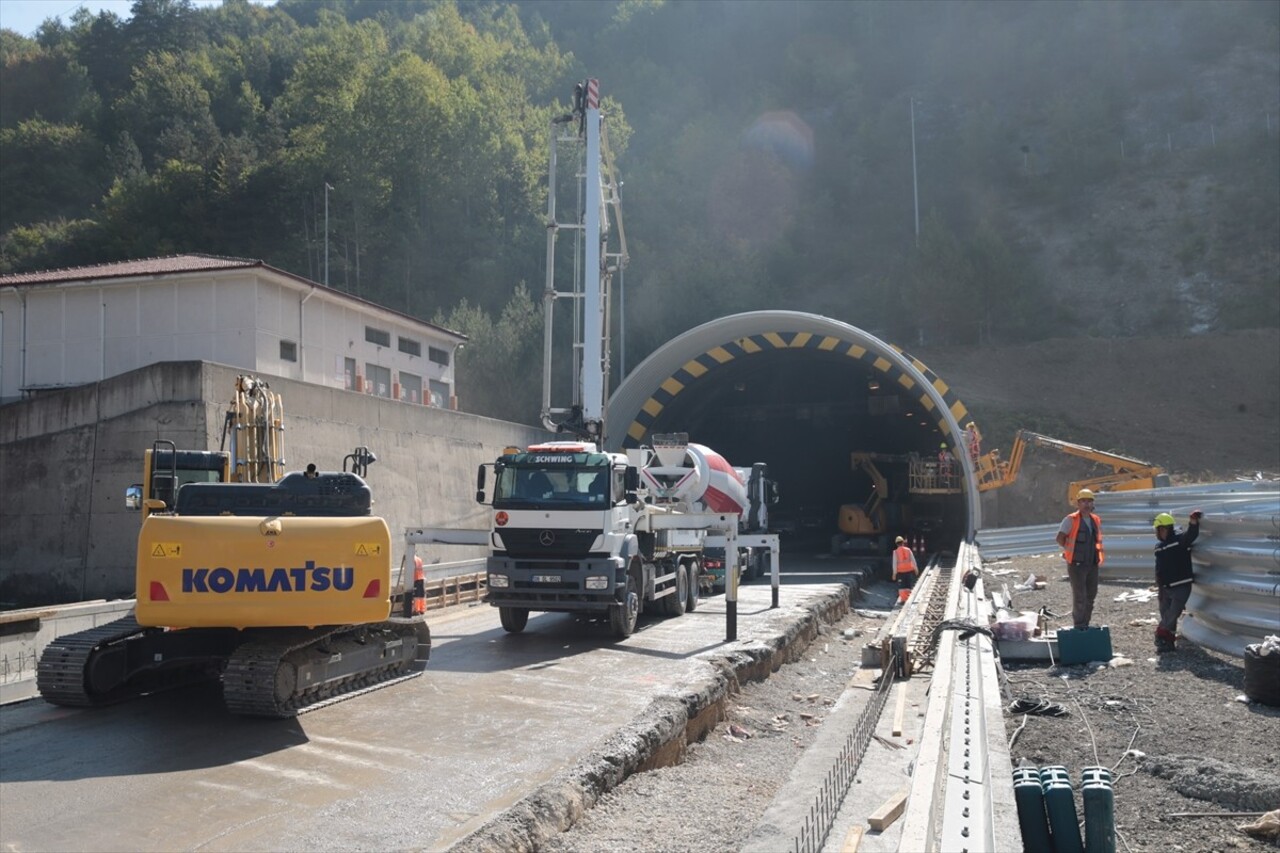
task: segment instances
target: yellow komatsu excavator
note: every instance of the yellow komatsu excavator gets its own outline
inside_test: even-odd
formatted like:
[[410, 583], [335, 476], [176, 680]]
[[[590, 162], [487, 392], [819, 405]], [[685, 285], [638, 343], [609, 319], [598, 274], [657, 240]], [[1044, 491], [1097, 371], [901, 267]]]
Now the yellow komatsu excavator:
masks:
[[1009, 485], [1016, 482], [1028, 444], [1050, 449], [1110, 467], [1111, 473], [1072, 482], [1068, 487], [1068, 504], [1073, 503], [1075, 494], [1083, 487], [1098, 491], [1121, 491], [1161, 487], [1170, 485], [1169, 477], [1161, 467], [1136, 459], [1024, 430], [1017, 432], [1008, 460], [1001, 459], [999, 451], [994, 450], [977, 458], [975, 467], [979, 491], [986, 491]]
[[235, 714], [286, 718], [422, 672], [430, 653], [420, 580], [393, 589], [390, 533], [386, 521], [371, 514], [372, 494], [363, 477], [375, 456], [360, 447], [343, 460], [342, 471], [319, 471], [315, 465], [274, 479], [283, 468], [280, 407], [262, 382], [241, 376], [223, 435], [232, 435], [232, 451], [185, 451], [161, 439], [144, 456], [144, 483], [126, 491], [126, 506], [144, 511], [137, 549], [135, 612], [123, 619], [54, 640], [42, 653], [36, 681], [45, 700], [65, 706], [96, 706], [210, 678], [221, 679], [225, 705]]

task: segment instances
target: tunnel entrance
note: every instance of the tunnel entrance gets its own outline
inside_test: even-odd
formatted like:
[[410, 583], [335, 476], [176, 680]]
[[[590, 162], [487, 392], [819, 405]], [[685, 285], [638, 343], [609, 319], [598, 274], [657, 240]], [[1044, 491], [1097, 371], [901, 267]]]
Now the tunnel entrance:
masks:
[[[653, 353], [624, 382], [609, 402], [607, 447], [615, 449], [645, 444], [654, 433], [686, 431], [692, 440], [714, 448], [738, 467], [766, 461], [781, 493], [774, 525], [816, 547], [836, 542], [853, 553], [873, 544], [874, 536], [841, 536], [840, 515], [874, 508], [877, 532], [891, 542], [895, 535], [924, 537], [928, 548], [952, 546], [981, 523], [972, 467], [951, 456], [952, 479], [920, 477], [921, 473], [937, 474], [940, 443], [956, 448], [967, 413], [940, 378], [906, 353], [852, 326], [818, 316], [791, 312], [756, 312], [718, 319], [685, 333]], [[846, 530], [860, 525], [846, 518]]]

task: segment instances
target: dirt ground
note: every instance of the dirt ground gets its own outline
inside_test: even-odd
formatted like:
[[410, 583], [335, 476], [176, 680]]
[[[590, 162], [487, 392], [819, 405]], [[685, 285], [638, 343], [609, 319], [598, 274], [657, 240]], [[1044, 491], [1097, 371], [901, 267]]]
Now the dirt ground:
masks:
[[[1076, 783], [1082, 767], [1103, 766], [1112, 769], [1119, 851], [1219, 851], [1276, 849], [1273, 845], [1252, 838], [1238, 828], [1254, 818], [1174, 816], [1185, 812], [1260, 812], [1280, 808], [1280, 709], [1245, 701], [1242, 660], [1179, 640], [1177, 652], [1158, 656], [1153, 649], [1157, 600], [1138, 600], [1149, 587], [1149, 578], [1101, 583], [1092, 624], [1109, 626], [1114, 662], [1054, 667], [1046, 663], [1004, 663], [1009, 698], [1044, 702], [1065, 709], [1066, 716], [1005, 714], [1014, 765], [1065, 765]], [[992, 581], [1013, 587], [1033, 573], [1046, 580], [1045, 590], [1014, 592], [1013, 610], [1036, 611], [1042, 606], [1059, 615], [1056, 626], [1070, 626], [1070, 589], [1059, 559], [1053, 554], [987, 563], [983, 573]]]

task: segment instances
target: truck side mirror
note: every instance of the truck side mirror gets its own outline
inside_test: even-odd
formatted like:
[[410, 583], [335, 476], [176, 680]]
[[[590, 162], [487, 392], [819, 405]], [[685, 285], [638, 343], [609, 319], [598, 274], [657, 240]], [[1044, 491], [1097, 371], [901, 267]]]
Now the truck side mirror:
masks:
[[629, 504], [637, 503], [638, 497], [636, 493], [639, 487], [639, 482], [638, 469], [632, 466], [628, 466], [625, 470], [624, 477], [624, 481], [625, 501]]
[[132, 511], [140, 511], [142, 507], [142, 488], [141, 484], [132, 484], [126, 488], [124, 498], [124, 504], [126, 509]]
[[478, 467], [476, 486], [476, 494], [475, 498], [477, 503], [484, 504], [485, 500], [486, 471], [487, 465], [483, 464]]

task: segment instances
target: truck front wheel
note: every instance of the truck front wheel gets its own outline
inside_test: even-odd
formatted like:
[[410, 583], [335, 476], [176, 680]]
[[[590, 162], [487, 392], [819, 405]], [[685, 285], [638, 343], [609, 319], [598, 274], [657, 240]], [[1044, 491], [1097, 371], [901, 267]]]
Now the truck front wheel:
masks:
[[499, 606], [499, 613], [502, 626], [508, 633], [519, 633], [523, 631], [527, 624], [529, 613], [527, 608]]
[[623, 602], [611, 605], [609, 613], [611, 630], [614, 636], [621, 639], [631, 636], [634, 631], [639, 613], [640, 601], [639, 586], [633, 574], [628, 572]]

